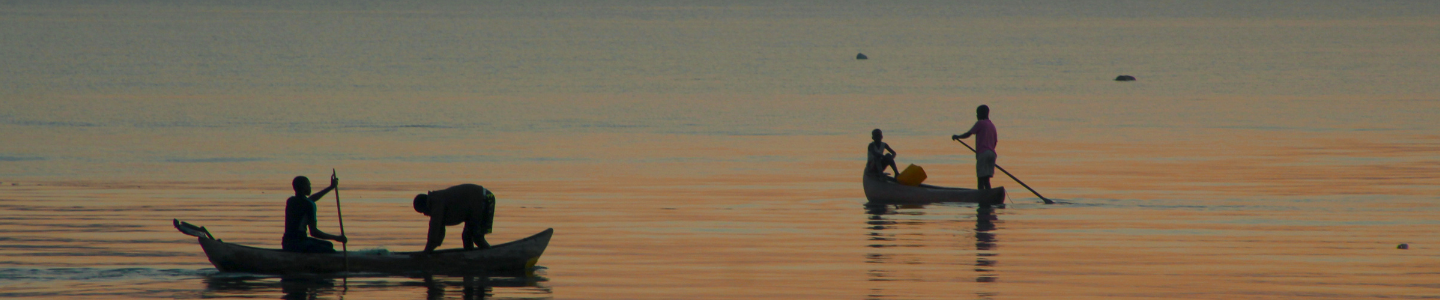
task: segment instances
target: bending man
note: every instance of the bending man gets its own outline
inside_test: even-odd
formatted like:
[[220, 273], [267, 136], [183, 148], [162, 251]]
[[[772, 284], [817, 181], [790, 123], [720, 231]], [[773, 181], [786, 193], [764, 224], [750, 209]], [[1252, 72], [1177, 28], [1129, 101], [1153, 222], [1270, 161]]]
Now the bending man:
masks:
[[442, 244], [445, 237], [445, 227], [464, 223], [462, 237], [465, 249], [472, 249], [477, 246], [482, 250], [490, 247], [484, 236], [492, 231], [495, 203], [495, 196], [486, 188], [473, 184], [463, 184], [437, 191], [431, 191], [426, 194], [418, 194], [414, 200], [414, 209], [418, 212], [430, 217], [427, 241], [424, 252], [429, 253]]

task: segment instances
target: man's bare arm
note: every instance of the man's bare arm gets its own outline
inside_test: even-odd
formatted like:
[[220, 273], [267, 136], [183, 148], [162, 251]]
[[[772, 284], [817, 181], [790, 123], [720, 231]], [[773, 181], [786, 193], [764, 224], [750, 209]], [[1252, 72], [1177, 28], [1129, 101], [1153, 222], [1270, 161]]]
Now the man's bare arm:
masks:
[[343, 236], [339, 236], [326, 233], [319, 230], [316, 224], [312, 223], [308, 224], [310, 233], [314, 237], [322, 239], [326, 239], [330, 240], [339, 241], [343, 243], [347, 243], [348, 239]]
[[330, 186], [329, 186], [322, 190], [309, 196], [308, 201], [315, 202], [322, 199], [329, 192], [334, 189], [338, 186], [338, 178], [332, 176]]
[[955, 140], [965, 139], [968, 138], [974, 134], [978, 131], [979, 123], [977, 122], [970, 130], [962, 134], [958, 135], [952, 135], [952, 139]]
[[331, 186], [321, 190], [320, 191], [309, 196], [308, 200], [312, 202], [316, 202], [323, 199], [326, 194], [335, 188], [334, 186]]
[[445, 215], [443, 204], [436, 201], [432, 201], [436, 198], [431, 198], [431, 209], [427, 241], [424, 252], [429, 253], [442, 244], [445, 236], [445, 226], [443, 222]]

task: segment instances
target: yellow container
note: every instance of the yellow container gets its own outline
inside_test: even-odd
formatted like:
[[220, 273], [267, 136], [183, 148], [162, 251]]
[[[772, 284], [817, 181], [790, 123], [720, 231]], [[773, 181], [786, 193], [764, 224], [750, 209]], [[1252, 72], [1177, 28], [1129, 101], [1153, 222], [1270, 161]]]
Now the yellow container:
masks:
[[910, 164], [896, 177], [897, 181], [904, 185], [913, 186], [919, 186], [927, 177], [925, 171], [919, 166], [912, 164]]

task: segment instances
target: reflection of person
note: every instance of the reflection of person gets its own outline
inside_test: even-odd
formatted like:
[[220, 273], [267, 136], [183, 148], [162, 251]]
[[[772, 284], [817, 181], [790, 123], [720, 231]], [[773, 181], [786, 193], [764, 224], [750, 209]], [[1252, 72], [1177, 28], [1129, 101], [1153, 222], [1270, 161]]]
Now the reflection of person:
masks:
[[978, 121], [974, 124], [970, 130], [965, 133], [958, 135], [952, 135], [953, 140], [957, 140], [968, 138], [972, 135], [976, 135], [976, 165], [978, 185], [978, 189], [991, 189], [990, 180], [993, 176], [997, 158], [997, 154], [995, 150], [998, 141], [996, 128], [989, 118], [989, 107], [986, 105], [980, 105], [976, 111]]
[[295, 277], [282, 277], [279, 283], [284, 294], [280, 299], [291, 300], [315, 299], [320, 295], [334, 291], [333, 279], [325, 278]]
[[[886, 143], [882, 142], [883, 136], [882, 132], [879, 128], [872, 130], [872, 136], [873, 142], [869, 144], [867, 154], [867, 165], [866, 172], [882, 175], [887, 166], [894, 171], [897, 177], [899, 173], [898, 168], [895, 162], [895, 158], [898, 154]], [[887, 149], [890, 153], [886, 154]]]
[[[976, 248], [977, 251], [990, 251], [996, 248], [998, 240], [993, 232], [997, 229], [995, 222], [999, 220], [994, 213], [994, 209], [988, 206], [980, 206], [976, 212], [976, 224], [975, 228]], [[997, 279], [996, 272], [992, 268], [997, 265], [994, 253], [984, 252], [977, 252], [976, 265], [975, 271], [978, 273], [976, 280], [978, 282], [995, 282]]]
[[343, 243], [347, 242], [347, 237], [328, 234], [318, 230], [316, 213], [317, 209], [315, 202], [321, 199], [338, 184], [338, 178], [332, 176], [330, 186], [312, 195], [310, 182], [306, 176], [297, 176], [291, 182], [296, 195], [287, 199], [285, 211], [285, 230], [282, 239], [282, 250], [286, 251], [310, 253], [334, 253], [333, 243], [321, 239], [339, 241]]
[[[490, 283], [487, 277], [465, 276], [461, 282], [462, 288], [462, 293], [460, 299], [487, 299], [487, 290]], [[447, 285], [454, 286], [453, 282], [448, 283], [436, 278], [431, 275], [427, 275], [423, 278], [423, 284], [426, 288], [426, 299], [447, 299], [445, 289]], [[529, 287], [534, 285], [525, 285]]]
[[472, 249], [477, 246], [482, 249], [491, 247], [483, 236], [492, 230], [496, 197], [488, 189], [474, 184], [462, 184], [442, 190], [417, 195], [414, 200], [414, 209], [418, 212], [430, 217], [427, 241], [424, 252], [429, 253], [442, 244], [445, 236], [445, 227], [463, 223], [462, 239], [465, 249]]

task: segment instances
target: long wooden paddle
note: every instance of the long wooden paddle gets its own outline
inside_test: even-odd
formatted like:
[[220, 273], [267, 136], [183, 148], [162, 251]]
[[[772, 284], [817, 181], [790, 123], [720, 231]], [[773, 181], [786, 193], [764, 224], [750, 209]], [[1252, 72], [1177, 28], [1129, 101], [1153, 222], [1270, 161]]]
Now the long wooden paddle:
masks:
[[[1053, 201], [1048, 199], [1041, 195], [1033, 189], [1004, 169], [997, 164], [995, 167], [1000, 170], [1008, 176], [1029, 190], [1044, 201], [1045, 204], [1054, 204]], [[969, 145], [963, 141], [957, 139], [956, 141], [959, 142], [973, 152], [978, 152]], [[338, 192], [337, 195], [338, 198]]]
[[[341, 236], [345, 236], [345, 233], [343, 221], [343, 213], [341, 212], [340, 195], [340, 189], [337, 182], [335, 189], [337, 212], [337, 218], [339, 221]], [[348, 236], [346, 241], [342, 243], [342, 248], [345, 266], [345, 270], [348, 276], [349, 271], [348, 256]], [[332, 167], [332, 180], [336, 178], [336, 171]]]

